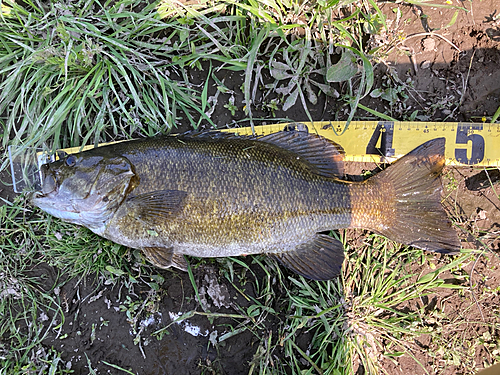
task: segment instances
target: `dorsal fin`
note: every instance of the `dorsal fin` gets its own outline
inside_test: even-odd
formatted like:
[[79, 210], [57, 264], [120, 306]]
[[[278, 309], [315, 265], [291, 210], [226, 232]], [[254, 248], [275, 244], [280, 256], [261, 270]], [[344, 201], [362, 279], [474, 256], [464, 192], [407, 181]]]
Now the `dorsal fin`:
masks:
[[254, 139], [255, 137], [251, 135], [239, 135], [232, 132], [224, 132], [217, 130], [199, 131], [201, 130], [191, 130], [174, 136], [181, 140], [184, 139], [213, 140], [230, 139]]
[[340, 178], [344, 177], [344, 167], [343, 158], [345, 153], [341, 146], [318, 135], [308, 134], [306, 131], [288, 130], [254, 138], [259, 141], [269, 143], [293, 152], [306, 161], [313, 167], [313, 171], [322, 176], [329, 177], [335, 177]]

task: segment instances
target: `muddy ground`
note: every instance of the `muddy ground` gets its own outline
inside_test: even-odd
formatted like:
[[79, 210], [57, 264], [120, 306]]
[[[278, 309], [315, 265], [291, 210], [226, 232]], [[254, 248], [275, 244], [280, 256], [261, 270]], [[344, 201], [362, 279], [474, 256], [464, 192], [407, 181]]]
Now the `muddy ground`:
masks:
[[[98, 374], [113, 374], [124, 373], [109, 364], [117, 365], [135, 374], [248, 374], [261, 337], [277, 337], [280, 320], [272, 316], [253, 332], [246, 330], [217, 344], [218, 339], [243, 321], [233, 318], [222, 317], [212, 320], [202, 315], [195, 315], [179, 324], [171, 324], [172, 320], [189, 311], [205, 312], [194, 298], [194, 291], [187, 274], [173, 271], [158, 271], [164, 279], [156, 291], [150, 287], [151, 280], [138, 278], [139, 282], [128, 285], [106, 285], [94, 275], [82, 280], [61, 278], [57, 270], [49, 266], [37, 266], [32, 272], [34, 276], [44, 275], [44, 289], [62, 301], [66, 319], [59, 332], [46, 339], [43, 345], [63, 353], [64, 363], [76, 374], [87, 374], [93, 370]], [[370, 39], [373, 48], [385, 44], [395, 33], [404, 36], [394, 43], [385, 60], [378, 63], [375, 70], [375, 87], [383, 89], [406, 86], [407, 90], [397, 94], [392, 101], [365, 97], [362, 104], [401, 120], [407, 119], [414, 110], [419, 110], [417, 120], [432, 121], [480, 121], [483, 116], [491, 118], [500, 104], [500, 4], [495, 0], [460, 2], [469, 12], [460, 12], [451, 26], [454, 10], [383, 3], [381, 9], [389, 18], [389, 32]], [[452, 290], [430, 296], [405, 308], [414, 309], [423, 303], [441, 308], [446, 319], [464, 318], [471, 324], [462, 325], [454, 332], [443, 333], [452, 343], [452, 338], [461, 337], [453, 343], [467, 345], [468, 358], [447, 359], [427, 336], [410, 344], [419, 363], [408, 356], [389, 359], [380, 355], [381, 366], [386, 374], [464, 374], [463, 361], [474, 360], [476, 369], [491, 363], [491, 348], [483, 346], [480, 338], [486, 335], [498, 335], [500, 265], [498, 237], [500, 233], [500, 174], [498, 169], [485, 170], [469, 168], [446, 168], [444, 185], [452, 191], [445, 202], [451, 215], [469, 229], [471, 235], [461, 234], [474, 247], [483, 246], [475, 240], [478, 236], [495, 252], [483, 254], [473, 269], [464, 270], [472, 273], [477, 296], [486, 288], [498, 291], [471, 308], [472, 294], [459, 295]], [[237, 306], [250, 307], [250, 302], [220, 275], [218, 263], [206, 263], [193, 271], [207, 311], [229, 314], [239, 314]], [[317, 104], [308, 106], [314, 120], [345, 120], [350, 108], [337, 100], [320, 95]], [[308, 121], [307, 117], [299, 101], [286, 114], [277, 109], [274, 114], [257, 102], [252, 115], [271, 123], [277, 118], [286, 118], [296, 121]], [[223, 106], [232, 94], [221, 94], [211, 119], [221, 128], [245, 116], [241, 109], [233, 115]], [[241, 73], [221, 71], [216, 74], [234, 93], [236, 107], [243, 108], [241, 88], [244, 79]], [[192, 70], [190, 74], [194, 83], [205, 82], [207, 72]], [[0, 191], [0, 197], [11, 199], [13, 194], [6, 185]], [[255, 295], [252, 282], [245, 283], [247, 295]], [[349, 166], [354, 171], [373, 168], [368, 165]], [[298, 341], [306, 348], [309, 337], [305, 334]], [[487, 322], [498, 328], [491, 329], [474, 322]], [[368, 114], [358, 111], [359, 119], [370, 118]], [[236, 272], [241, 272], [241, 266], [235, 265]], [[259, 276], [259, 267], [252, 266]], [[271, 100], [260, 96], [262, 102]], [[215, 95], [215, 88], [208, 94]]]

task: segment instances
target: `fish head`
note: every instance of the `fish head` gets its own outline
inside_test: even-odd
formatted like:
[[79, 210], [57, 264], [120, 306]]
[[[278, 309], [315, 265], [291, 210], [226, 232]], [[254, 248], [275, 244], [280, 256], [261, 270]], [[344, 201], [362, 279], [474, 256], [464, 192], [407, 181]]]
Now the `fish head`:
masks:
[[127, 158], [120, 156], [102, 156], [84, 152], [82, 153], [69, 155], [62, 159], [42, 166], [42, 190], [34, 193], [31, 199], [33, 204], [48, 213], [69, 222], [85, 226], [97, 233], [104, 227], [109, 216], [113, 214], [126, 197], [138, 184], [139, 179], [135, 172], [134, 167]]

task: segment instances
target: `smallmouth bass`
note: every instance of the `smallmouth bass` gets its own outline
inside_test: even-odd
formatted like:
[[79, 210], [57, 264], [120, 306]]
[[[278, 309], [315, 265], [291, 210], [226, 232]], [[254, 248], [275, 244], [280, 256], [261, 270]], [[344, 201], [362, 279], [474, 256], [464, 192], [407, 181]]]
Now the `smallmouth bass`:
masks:
[[85, 226], [97, 234], [122, 245], [142, 250], [149, 261], [159, 267], [186, 269], [185, 255], [201, 257], [220, 257], [264, 253], [274, 257], [287, 267], [308, 278], [320, 280], [330, 279], [340, 274], [344, 256], [344, 248], [340, 241], [320, 233], [327, 230], [346, 228], [365, 228], [399, 242], [432, 251], [451, 253], [460, 249], [460, 242], [440, 202], [442, 190], [440, 176], [444, 163], [445, 138], [434, 139], [418, 147], [386, 169], [363, 182], [350, 182], [342, 180], [343, 171], [342, 150], [340, 146], [319, 136], [300, 131], [284, 131], [260, 137], [236, 136], [221, 132], [191, 133], [130, 141], [104, 146], [71, 155], [43, 167], [43, 188], [32, 196], [32, 203], [48, 213], [69, 222]]

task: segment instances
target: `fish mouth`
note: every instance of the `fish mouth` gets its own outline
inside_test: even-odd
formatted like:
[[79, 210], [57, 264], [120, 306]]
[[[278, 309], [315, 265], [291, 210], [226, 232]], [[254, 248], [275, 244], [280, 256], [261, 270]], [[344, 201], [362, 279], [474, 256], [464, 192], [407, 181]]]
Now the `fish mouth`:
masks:
[[45, 198], [52, 194], [57, 193], [58, 189], [58, 182], [56, 176], [49, 170], [48, 166], [42, 166], [42, 186], [41, 191], [35, 191], [32, 196], [33, 199], [38, 199]]
[[31, 193], [31, 199], [32, 203], [38, 206], [45, 200], [50, 197], [51, 194], [49, 193], [45, 193], [42, 191], [35, 191]]
[[48, 174], [46, 175], [45, 175], [42, 187], [42, 192], [45, 196], [46, 195], [50, 194], [58, 190], [58, 185], [56, 177], [52, 174]]
[[45, 194], [44, 194], [40, 191], [36, 191], [34, 192], [33, 192], [31, 197], [33, 198], [31, 199], [38, 199], [45, 198]]

